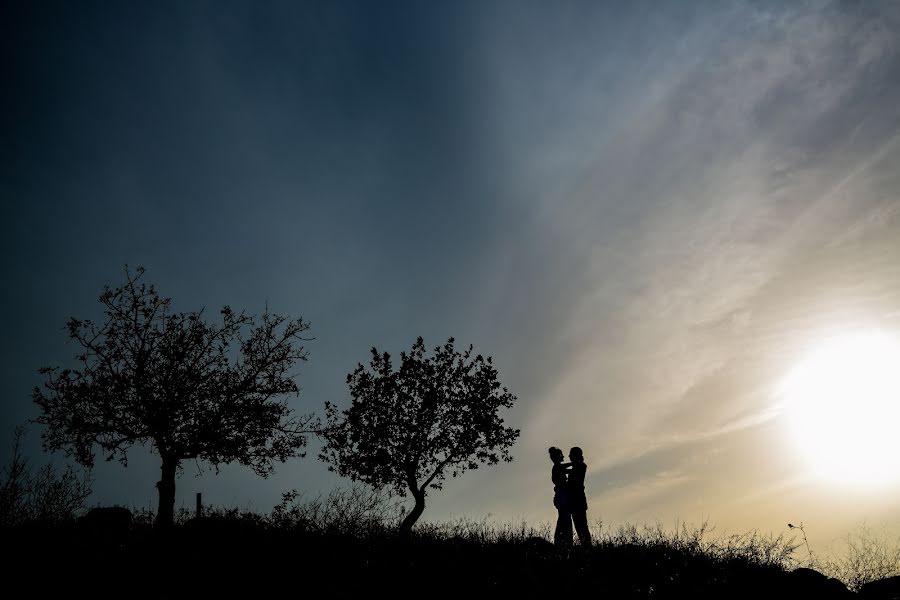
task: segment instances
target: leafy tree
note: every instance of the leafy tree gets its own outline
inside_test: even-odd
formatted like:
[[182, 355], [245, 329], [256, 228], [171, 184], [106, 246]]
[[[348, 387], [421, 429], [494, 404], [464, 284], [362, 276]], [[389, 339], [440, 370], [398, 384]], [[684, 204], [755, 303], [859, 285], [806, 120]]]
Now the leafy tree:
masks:
[[32, 396], [42, 412], [37, 421], [46, 426], [42, 436], [45, 449], [63, 449], [83, 465], [93, 466], [97, 446], [109, 461], [117, 457], [127, 467], [127, 452], [132, 446], [149, 444], [161, 460], [157, 524], [165, 526], [173, 522], [176, 473], [184, 459], [204, 460], [216, 466], [234, 462], [249, 466], [264, 477], [273, 471], [273, 462], [300, 455], [313, 420], [311, 416], [294, 417], [282, 396], [299, 392], [290, 370], [297, 361], [308, 358], [301, 343], [310, 339], [302, 337], [309, 327], [305, 321], [264, 312], [259, 318], [236, 312], [223, 306], [219, 323], [205, 321], [203, 311], [173, 312], [170, 298], [161, 298], [153, 286], [142, 283], [143, 268], [132, 271], [125, 267], [126, 283], [113, 289], [106, 286], [100, 298], [106, 317], [104, 324], [72, 318], [67, 323], [68, 336], [81, 346], [77, 368], [44, 367], [39, 372], [46, 377], [42, 387], [35, 387]]
[[401, 352], [400, 369], [394, 370], [390, 355], [373, 349], [370, 370], [361, 364], [346, 378], [353, 401], [348, 409], [341, 411], [333, 404], [326, 403], [327, 424], [321, 433], [326, 442], [319, 457], [329, 464], [329, 469], [377, 488], [388, 487], [403, 498], [410, 493], [416, 503], [399, 528], [408, 533], [423, 512], [428, 488], [439, 489], [447, 474], [455, 477], [467, 470], [511, 460], [510, 450], [520, 431], [507, 427], [497, 413], [501, 407], [510, 408], [517, 398], [497, 381], [497, 374], [490, 357], [472, 356], [472, 346], [461, 353], [454, 350], [454, 339], [450, 338], [443, 347], [436, 347], [432, 356], [426, 357], [423, 339], [419, 336], [409, 353]]

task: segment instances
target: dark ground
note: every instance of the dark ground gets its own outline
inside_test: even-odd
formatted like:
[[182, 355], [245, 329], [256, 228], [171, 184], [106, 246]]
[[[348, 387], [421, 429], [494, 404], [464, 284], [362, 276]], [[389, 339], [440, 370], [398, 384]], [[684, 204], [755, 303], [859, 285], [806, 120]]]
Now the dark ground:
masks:
[[559, 550], [541, 538], [512, 534], [489, 537], [477, 532], [448, 535], [432, 528], [403, 538], [382, 527], [353, 531], [311, 531], [289, 523], [275, 523], [254, 515], [235, 513], [185, 521], [162, 534], [147, 523], [136, 522], [127, 532], [91, 530], [78, 523], [20, 527], [3, 531], [7, 585], [19, 586], [36, 597], [148, 598], [277, 597], [317, 596], [331, 598], [385, 597], [390, 598], [464, 597], [583, 598], [856, 598], [841, 584], [809, 570], [788, 571], [790, 544], [755, 536], [736, 538], [729, 544], [711, 545], [688, 533], [675, 536], [632, 531], [604, 538], [591, 549]]

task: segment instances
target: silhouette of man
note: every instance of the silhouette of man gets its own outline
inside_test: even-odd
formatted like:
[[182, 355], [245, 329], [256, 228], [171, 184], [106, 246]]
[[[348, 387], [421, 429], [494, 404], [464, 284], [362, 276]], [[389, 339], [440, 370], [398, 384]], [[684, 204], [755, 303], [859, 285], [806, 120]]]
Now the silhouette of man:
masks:
[[556, 447], [550, 447], [548, 451], [553, 464], [551, 478], [554, 485], [554, 495], [553, 502], [558, 512], [558, 518], [554, 534], [554, 544], [562, 546], [571, 545], [573, 541], [572, 519], [569, 506], [569, 501], [566, 470], [569, 465], [563, 462], [564, 456], [562, 450]]
[[570, 466], [567, 481], [568, 502], [572, 521], [582, 546], [591, 547], [591, 537], [587, 522], [587, 503], [584, 486], [585, 477], [587, 468], [584, 459], [582, 449], [578, 447], [572, 447], [569, 452]]

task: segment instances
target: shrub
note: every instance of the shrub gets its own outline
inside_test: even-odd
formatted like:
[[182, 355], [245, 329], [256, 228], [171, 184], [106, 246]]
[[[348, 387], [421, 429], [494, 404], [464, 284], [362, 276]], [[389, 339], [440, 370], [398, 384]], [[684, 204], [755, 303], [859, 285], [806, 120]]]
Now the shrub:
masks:
[[14, 428], [10, 459], [0, 475], [0, 527], [18, 526], [27, 523], [55, 523], [72, 520], [78, 512], [84, 509], [86, 499], [91, 493], [92, 480], [88, 471], [79, 472], [69, 464], [61, 472], [49, 463], [33, 471], [22, 453], [22, 442], [27, 429], [23, 426]]
[[894, 539], [884, 531], [879, 532], [864, 523], [841, 539], [837, 551], [833, 550], [831, 556], [816, 561], [816, 569], [828, 575], [841, 580], [853, 591], [859, 591], [861, 587], [867, 583], [891, 576], [900, 575], [900, 538]]
[[338, 488], [325, 495], [321, 494], [306, 499], [304, 494], [294, 490], [282, 494], [282, 500], [273, 510], [269, 517], [269, 522], [276, 528], [317, 533], [336, 533], [364, 537], [390, 529], [395, 529], [401, 521], [404, 512], [403, 503], [385, 490], [377, 490], [361, 484], [354, 484], [347, 488]]

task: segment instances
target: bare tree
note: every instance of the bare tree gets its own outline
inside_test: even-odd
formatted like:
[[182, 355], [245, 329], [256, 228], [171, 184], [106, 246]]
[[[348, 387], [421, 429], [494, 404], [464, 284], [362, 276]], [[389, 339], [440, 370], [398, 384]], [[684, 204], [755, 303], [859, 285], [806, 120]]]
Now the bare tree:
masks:
[[83, 465], [92, 466], [98, 446], [108, 461], [117, 458], [127, 466], [127, 452], [132, 446], [148, 444], [161, 458], [157, 523], [164, 526], [173, 523], [176, 473], [184, 459], [204, 460], [214, 465], [234, 462], [249, 466], [264, 477], [273, 471], [273, 462], [302, 455], [308, 434], [313, 428], [313, 416], [294, 417], [283, 396], [300, 391], [290, 371], [296, 362], [308, 358], [302, 343], [309, 324], [265, 311], [259, 318], [235, 312], [227, 306], [220, 309], [221, 320], [215, 324], [204, 319], [203, 311], [173, 312], [170, 298], [161, 298], [153, 286], [141, 282], [145, 270], [140, 267], [134, 272], [125, 267], [126, 283], [116, 288], [105, 287], [99, 299], [106, 315], [104, 324], [72, 318], [67, 323], [68, 336], [79, 344], [78, 368], [45, 367], [39, 371], [46, 377], [43, 387], [34, 387], [33, 399], [40, 408], [45, 449], [64, 449]]
[[373, 347], [370, 370], [361, 364], [347, 378], [352, 401], [348, 409], [341, 411], [331, 403], [326, 403], [327, 424], [321, 433], [326, 442], [320, 456], [335, 472], [378, 488], [388, 487], [401, 496], [411, 495], [416, 503], [400, 525], [401, 531], [408, 532], [423, 513], [428, 488], [439, 489], [447, 474], [455, 477], [467, 470], [511, 460], [510, 450], [520, 431], [505, 426], [497, 410], [511, 407], [517, 398], [497, 381], [497, 374], [490, 357], [472, 356], [472, 346], [461, 353], [454, 350], [454, 341], [451, 337], [443, 347], [435, 348], [432, 356], [426, 357], [423, 339], [419, 336], [409, 353], [402, 352], [400, 368], [394, 371], [389, 353], [381, 354]]
[[22, 451], [22, 441], [26, 433], [25, 426], [18, 426], [14, 429], [10, 460], [0, 473], [0, 526], [8, 527], [28, 522], [59, 522], [73, 519], [79, 511], [83, 509], [87, 498], [91, 493], [92, 480], [89, 472], [79, 472], [70, 464], [60, 471], [48, 462], [34, 471]]

